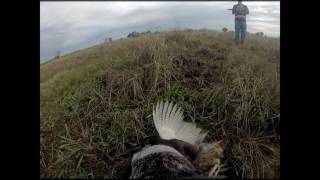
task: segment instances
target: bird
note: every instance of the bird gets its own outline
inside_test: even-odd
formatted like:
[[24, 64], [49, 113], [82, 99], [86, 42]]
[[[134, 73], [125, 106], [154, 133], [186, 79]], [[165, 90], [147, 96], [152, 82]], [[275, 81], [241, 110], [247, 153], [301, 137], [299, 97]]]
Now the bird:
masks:
[[[164, 179], [169, 178], [199, 178], [216, 177], [219, 170], [219, 166], [223, 157], [224, 145], [223, 141], [208, 143], [203, 142], [208, 133], [208, 132], [198, 127], [194, 124], [190, 122], [185, 122], [183, 114], [184, 112], [182, 108], [172, 102], [166, 101], [167, 102], [159, 101], [153, 107], [152, 115], [155, 128], [157, 131], [159, 136], [160, 137], [145, 146], [140, 150], [134, 153], [130, 161], [130, 179], [145, 178], [160, 178]], [[205, 171], [207, 174], [203, 174]]]

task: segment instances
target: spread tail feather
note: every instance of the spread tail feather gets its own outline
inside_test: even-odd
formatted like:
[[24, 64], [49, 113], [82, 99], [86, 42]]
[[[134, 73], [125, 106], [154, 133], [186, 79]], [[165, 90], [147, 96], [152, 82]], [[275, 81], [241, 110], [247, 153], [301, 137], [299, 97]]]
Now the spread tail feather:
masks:
[[162, 139], [177, 139], [193, 144], [197, 144], [201, 143], [207, 134], [207, 132], [203, 132], [203, 130], [199, 128], [197, 128], [194, 124], [186, 122], [183, 121], [183, 110], [175, 104], [167, 102], [163, 103], [164, 102], [160, 101], [153, 108], [153, 118], [156, 129]]

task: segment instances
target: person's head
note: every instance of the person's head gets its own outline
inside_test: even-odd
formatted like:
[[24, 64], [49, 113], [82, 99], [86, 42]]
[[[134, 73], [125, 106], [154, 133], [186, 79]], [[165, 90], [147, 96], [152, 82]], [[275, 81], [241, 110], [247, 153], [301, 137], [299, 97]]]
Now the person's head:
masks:
[[238, 4], [242, 4], [242, 0], [238, 0]]

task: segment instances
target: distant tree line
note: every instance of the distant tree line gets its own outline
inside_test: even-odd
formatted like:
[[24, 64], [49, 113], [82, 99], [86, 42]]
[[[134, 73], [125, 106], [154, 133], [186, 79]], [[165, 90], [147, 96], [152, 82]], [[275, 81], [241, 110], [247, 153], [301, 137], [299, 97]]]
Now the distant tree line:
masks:
[[105, 43], [112, 42], [112, 38], [110, 37], [106, 38], [105, 39]]
[[205, 27], [198, 29], [186, 28], [182, 31], [186, 32], [218, 32], [215, 30], [209, 29]]
[[[182, 30], [185, 32], [195, 32], [199, 31], [201, 32], [205, 31], [203, 32], [218, 32], [218, 31], [206, 28], [207, 27], [202, 27], [204, 28], [198, 29], [186, 28]], [[142, 32], [140, 32], [134, 31], [128, 34], [127, 37], [128, 38], [138, 37], [146, 34], [150, 34], [152, 33], [149, 29], [148, 31]], [[228, 28], [224, 27], [222, 28], [222, 32], [227, 32], [234, 33], [234, 31], [232, 30], [228, 30]], [[256, 33], [254, 34], [260, 37], [263, 37], [264, 35], [264, 33], [262, 32], [258, 32]], [[106, 37], [105, 42], [111, 42], [112, 40], [112, 38], [107, 38]], [[157, 31], [152, 32], [155, 33], [160, 33]], [[250, 34], [248, 31], [247, 34]], [[122, 37], [121, 39], [123, 39]]]
[[56, 59], [60, 58], [60, 51], [57, 51], [56, 56], [53, 58]]
[[258, 32], [257, 31], [256, 36], [263, 37], [264, 35], [264, 33], [262, 32]]
[[225, 27], [223, 28], [222, 29], [223, 32], [227, 32], [229, 30]]
[[151, 34], [151, 31], [149, 30], [144, 32], [140, 32], [140, 33], [135, 31], [128, 34], [127, 36], [128, 38], [137, 37], [147, 34]]

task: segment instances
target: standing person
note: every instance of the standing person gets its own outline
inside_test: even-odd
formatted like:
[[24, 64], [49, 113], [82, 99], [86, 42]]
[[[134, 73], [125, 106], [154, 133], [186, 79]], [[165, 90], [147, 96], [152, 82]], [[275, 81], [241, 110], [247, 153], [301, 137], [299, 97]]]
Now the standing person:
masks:
[[249, 11], [247, 6], [243, 4], [242, 5], [242, 0], [239, 0], [238, 3], [239, 4], [234, 5], [232, 10], [232, 14], [235, 14], [235, 40], [236, 44], [239, 44], [239, 41], [242, 45], [244, 42], [244, 41], [246, 33], [246, 15], [249, 14]]

